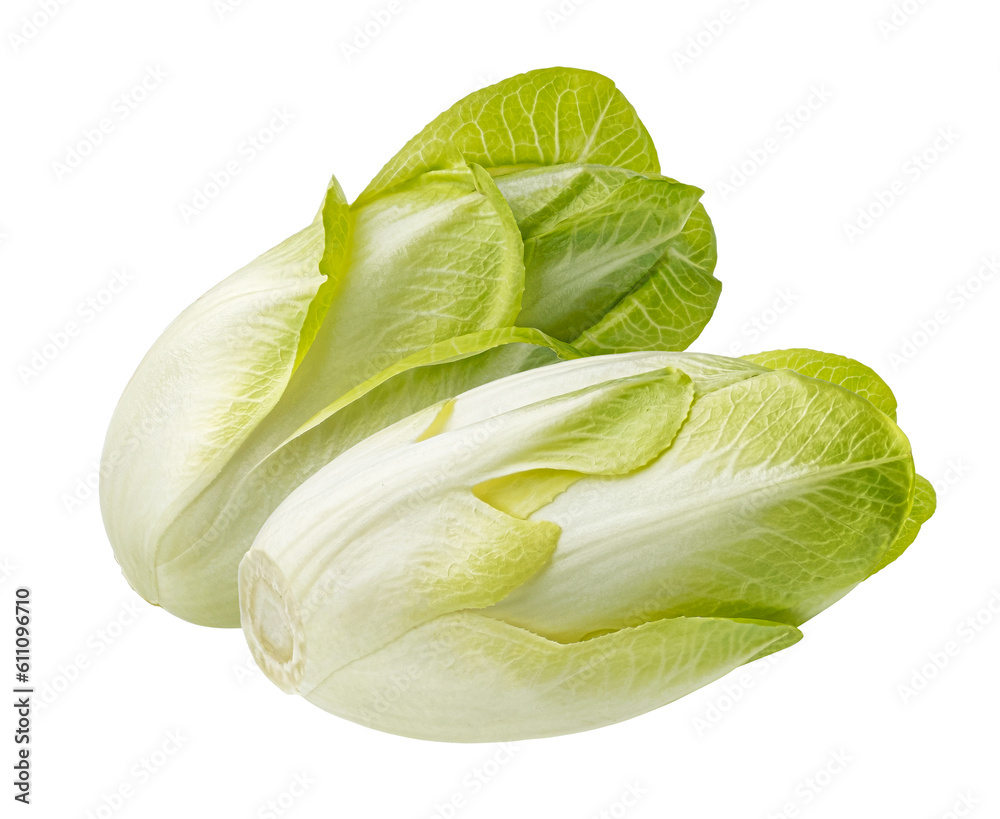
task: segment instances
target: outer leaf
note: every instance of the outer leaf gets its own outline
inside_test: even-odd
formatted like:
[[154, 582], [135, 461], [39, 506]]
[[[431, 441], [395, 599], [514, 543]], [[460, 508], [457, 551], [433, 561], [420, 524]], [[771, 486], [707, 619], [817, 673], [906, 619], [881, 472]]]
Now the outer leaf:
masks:
[[[343, 395], [312, 417], [295, 432], [292, 438], [305, 434], [391, 380], [395, 383], [400, 376], [408, 376], [408, 389], [398, 397], [409, 405], [422, 407], [509, 374], [523, 371], [554, 362], [557, 356], [565, 360], [582, 357], [574, 348], [549, 337], [539, 331], [527, 328], [510, 327], [453, 337], [422, 349], [382, 371]], [[397, 413], [383, 411], [383, 417], [373, 419], [368, 429], [370, 433], [388, 426], [396, 419], [388, 420]], [[468, 360], [481, 354], [502, 347], [504, 354], [502, 361], [487, 363], [485, 359]], [[452, 369], [445, 375], [442, 370], [425, 368], [465, 361], [466, 366]], [[435, 398], [428, 401], [423, 397], [417, 398], [418, 393], [424, 395], [435, 394]], [[385, 396], [379, 394], [378, 405], [385, 407]], [[374, 406], [369, 411], [378, 415], [379, 409]], [[404, 418], [410, 412], [403, 412], [398, 418]], [[513, 349], [506, 345], [525, 345]], [[426, 393], [427, 387], [435, 392]]]
[[[519, 173], [497, 180], [502, 194], [522, 214], [531, 206], [523, 200], [537, 197], [539, 192], [553, 194], [567, 205], [560, 209], [550, 200], [534, 203], [534, 212], [519, 223], [525, 244], [526, 281], [518, 325], [534, 327], [569, 343], [607, 316], [626, 294], [642, 286], [651, 277], [663, 277], [669, 272], [659, 263], [673, 239], [682, 232], [702, 191], [662, 178], [650, 178], [615, 169], [570, 166], [577, 172], [572, 179], [546, 170]], [[539, 178], [554, 177], [559, 186], [537, 189]], [[591, 196], [595, 189], [607, 191], [601, 198]], [[683, 303], [678, 301], [671, 308], [683, 310]]]
[[476, 742], [544, 737], [592, 729], [634, 717], [684, 696], [749, 661], [791, 645], [802, 637], [796, 628], [776, 623], [704, 618], [675, 618], [655, 621], [582, 642], [562, 644], [471, 612], [459, 612], [421, 625], [376, 652], [338, 671], [305, 696], [321, 708], [363, 724], [415, 738], [451, 741]]
[[466, 168], [425, 174], [390, 193], [351, 210], [351, 244], [348, 264], [337, 283], [335, 295], [310, 349], [278, 409], [285, 434], [337, 397], [414, 352], [436, 342], [464, 334], [511, 325], [518, 312], [524, 283], [522, 240], [508, 208], [492, 180], [479, 168]]
[[430, 170], [458, 167], [467, 162], [481, 165], [497, 175], [529, 166], [543, 166], [574, 162], [613, 166], [644, 173], [658, 173], [659, 167], [652, 141], [631, 105], [608, 78], [592, 72], [565, 68], [553, 68], [527, 72], [473, 93], [436, 118], [389, 162], [370, 184], [358, 201], [363, 201]]
[[[908, 442], [892, 421], [854, 394], [788, 371], [763, 373], [700, 397], [674, 444], [650, 467], [622, 480], [584, 479], [532, 517], [556, 522], [564, 531], [555, 557], [545, 570], [486, 613], [557, 640], [577, 640], [588, 634], [669, 616], [749, 617], [798, 625], [832, 603], [865, 578], [886, 553], [908, 514], [914, 475]], [[584, 607], [572, 604], [586, 588], [603, 590]], [[629, 543], [627, 562], [606, 545], [612, 542]]]
[[772, 369], [788, 369], [841, 386], [863, 397], [892, 419], [896, 421], [896, 399], [887, 384], [870, 368], [854, 359], [804, 348], [770, 351], [744, 356], [745, 359]]
[[599, 321], [573, 341], [574, 346], [588, 354], [603, 354], [651, 349], [684, 350], [698, 337], [712, 316], [721, 291], [721, 284], [713, 275], [717, 259], [715, 233], [704, 207], [699, 203], [693, 209], [682, 231], [670, 239], [646, 278], [627, 294]]
[[259, 423], [274, 408], [289, 381], [310, 304], [323, 283], [318, 264], [323, 251], [323, 232], [319, 217], [313, 224], [233, 274], [185, 310], [167, 329], [148, 352], [121, 397], [109, 429], [102, 458], [101, 505], [109, 537], [126, 577], [137, 591], [152, 602], [157, 600], [155, 573], [160, 536], [176, 511], [184, 507], [219, 473]]
[[332, 178], [323, 205], [317, 218], [322, 220], [324, 235], [324, 251], [319, 265], [320, 271], [326, 278], [310, 305], [303, 327], [294, 365], [298, 367], [319, 331], [342, 280], [350, 253], [352, 219], [344, 192], [336, 178]]
[[911, 545], [916, 538], [922, 525], [933, 515], [936, 507], [936, 494], [931, 483], [921, 476], [916, 474], [915, 478], [913, 504], [908, 517], [900, 533], [878, 565], [872, 570], [872, 574], [876, 573], [895, 560]]
[[[744, 357], [759, 364], [777, 369], [786, 368], [839, 385], [863, 397], [895, 421], [897, 405], [896, 400], [889, 387], [874, 371], [857, 361], [841, 356], [804, 349], [793, 349], [760, 353]], [[900, 556], [915, 539], [922, 524], [932, 516], [936, 504], [935, 493], [929, 482], [920, 475], [915, 475], [913, 507], [897, 539], [872, 573], [880, 570]]]

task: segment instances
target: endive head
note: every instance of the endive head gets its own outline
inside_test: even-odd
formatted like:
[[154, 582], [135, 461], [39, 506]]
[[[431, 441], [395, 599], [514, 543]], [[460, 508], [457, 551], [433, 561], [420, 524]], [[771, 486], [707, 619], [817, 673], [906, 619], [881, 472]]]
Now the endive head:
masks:
[[129, 582], [147, 599], [195, 623], [230, 626], [238, 625], [236, 567], [270, 512], [301, 482], [361, 438], [440, 400], [505, 375], [578, 355], [653, 348], [682, 349], [699, 334], [718, 300], [714, 235], [694, 188], [660, 176], [653, 144], [629, 103], [606, 77], [573, 69], [548, 69], [512, 78], [465, 98], [412, 140], [351, 206], [334, 180], [314, 223], [212, 289], [179, 317], [149, 351], [123, 395], [109, 429], [102, 469], [102, 510], [115, 553]]
[[307, 480], [271, 515], [239, 569], [243, 628], [256, 661], [272, 680], [331, 712], [387, 731], [429, 739], [488, 741], [550, 735], [597, 727], [648, 711], [800, 638], [797, 627], [900, 554], [933, 510], [933, 498], [914, 471], [909, 444], [889, 414], [891, 393], [873, 372], [851, 360], [807, 351], [787, 351], [741, 360], [689, 354], [645, 353], [583, 359], [501, 379], [414, 415], [362, 442]]

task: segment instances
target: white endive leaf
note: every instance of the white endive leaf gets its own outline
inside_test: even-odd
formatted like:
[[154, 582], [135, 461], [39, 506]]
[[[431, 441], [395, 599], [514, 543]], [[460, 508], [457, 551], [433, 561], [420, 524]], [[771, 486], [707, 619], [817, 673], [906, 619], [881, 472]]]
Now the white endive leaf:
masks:
[[377, 652], [363, 657], [326, 679], [306, 696], [311, 702], [340, 716], [382, 730], [415, 738], [465, 742], [480, 742], [553, 736], [592, 729], [628, 719], [665, 705], [713, 681], [741, 665], [794, 644], [802, 635], [795, 627], [762, 621], [684, 617], [650, 622], [582, 642], [563, 644], [472, 612], [455, 612], [419, 626]]
[[122, 395], [110, 425], [102, 457], [101, 503], [108, 534], [126, 576], [140, 594], [152, 601], [158, 600], [155, 575], [162, 530], [224, 467], [262, 419], [275, 407], [292, 375], [301, 332], [310, 304], [324, 281], [319, 265], [325, 243], [320, 216], [314, 223], [220, 283], [190, 306], [169, 326], [147, 354]]
[[519, 310], [524, 283], [521, 237], [506, 204], [489, 175], [474, 166], [428, 173], [379, 198], [351, 207], [350, 252], [322, 324], [276, 415], [289, 432], [310, 415], [359, 384], [430, 344], [473, 332], [512, 325]]

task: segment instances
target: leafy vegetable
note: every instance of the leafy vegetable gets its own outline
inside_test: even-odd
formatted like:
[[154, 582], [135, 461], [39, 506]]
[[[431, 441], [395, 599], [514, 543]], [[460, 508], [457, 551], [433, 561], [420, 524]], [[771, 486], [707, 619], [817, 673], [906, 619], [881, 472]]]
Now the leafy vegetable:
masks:
[[121, 398], [106, 440], [100, 499], [108, 533], [126, 578], [144, 597], [193, 622], [224, 627], [238, 624], [237, 566], [269, 513], [302, 481], [362, 438], [433, 403], [502, 376], [585, 354], [654, 348], [683, 349], [699, 334], [718, 301], [714, 233], [698, 199], [702, 191], [661, 176], [652, 142], [630, 104], [606, 77], [573, 69], [552, 69], [521, 75], [469, 96], [433, 122], [395, 157], [352, 205], [334, 179], [314, 223], [211, 289], [171, 324], [143, 360]]
[[[887, 386], [869, 369], [846, 358], [799, 350], [765, 353], [742, 360], [695, 354], [652, 352], [585, 358], [507, 377], [430, 406], [357, 444], [305, 481], [271, 514], [240, 566], [240, 604], [244, 631], [257, 663], [275, 683], [336, 714], [393, 733], [438, 740], [491, 741], [560, 734], [612, 723], [660, 706], [746, 663], [800, 640], [799, 626], [901, 553], [933, 510], [933, 499], [914, 469], [909, 443], [891, 416], [896, 404]], [[391, 683], [402, 672], [407, 685]]]
[[770, 351], [735, 359], [682, 352], [699, 336], [719, 300], [714, 231], [697, 189], [662, 175], [653, 142], [631, 105], [607, 77], [574, 69], [554, 68], [518, 75], [470, 95], [437, 117], [388, 162], [352, 204], [334, 178], [312, 223], [208, 291], [170, 324], [143, 360], [118, 403], [105, 444], [100, 495], [107, 532], [127, 580], [147, 599], [196, 624], [242, 627], [258, 664], [275, 683], [333, 713], [391, 732], [430, 739], [476, 741], [545, 736], [589, 729], [649, 711], [801, 638], [800, 625], [903, 554], [935, 510], [934, 490], [914, 469], [909, 443], [896, 423], [896, 399], [875, 372], [852, 359], [805, 349]]

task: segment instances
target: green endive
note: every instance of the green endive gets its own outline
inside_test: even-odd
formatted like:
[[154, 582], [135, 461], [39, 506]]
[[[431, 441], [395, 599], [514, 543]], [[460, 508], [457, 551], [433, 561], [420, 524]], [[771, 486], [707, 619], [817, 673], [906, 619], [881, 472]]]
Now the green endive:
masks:
[[933, 491], [915, 472], [909, 443], [895, 422], [892, 393], [870, 369], [843, 357], [795, 349], [736, 360], [706, 355], [652, 352], [586, 358], [508, 377], [435, 404], [366, 439], [305, 481], [273, 512], [240, 565], [240, 600], [244, 631], [256, 661], [274, 682], [335, 714], [387, 731], [424, 739], [490, 741], [553, 735], [598, 727], [654, 709], [746, 663], [797, 642], [802, 624], [901, 553], [933, 510]]
[[469, 96], [433, 122], [395, 157], [352, 205], [334, 179], [312, 224], [216, 286], [181, 314], [152, 347], [125, 390], [110, 426], [103, 457], [101, 503], [108, 534], [126, 578], [141, 595], [186, 619], [208, 625], [238, 625], [237, 566], [269, 513], [304, 479], [366, 436], [435, 402], [506, 375], [583, 354], [650, 349], [684, 349], [700, 332], [718, 301], [714, 233], [699, 200], [701, 191], [660, 176], [655, 150], [635, 111], [609, 80], [587, 71], [552, 69], [521, 75]]

